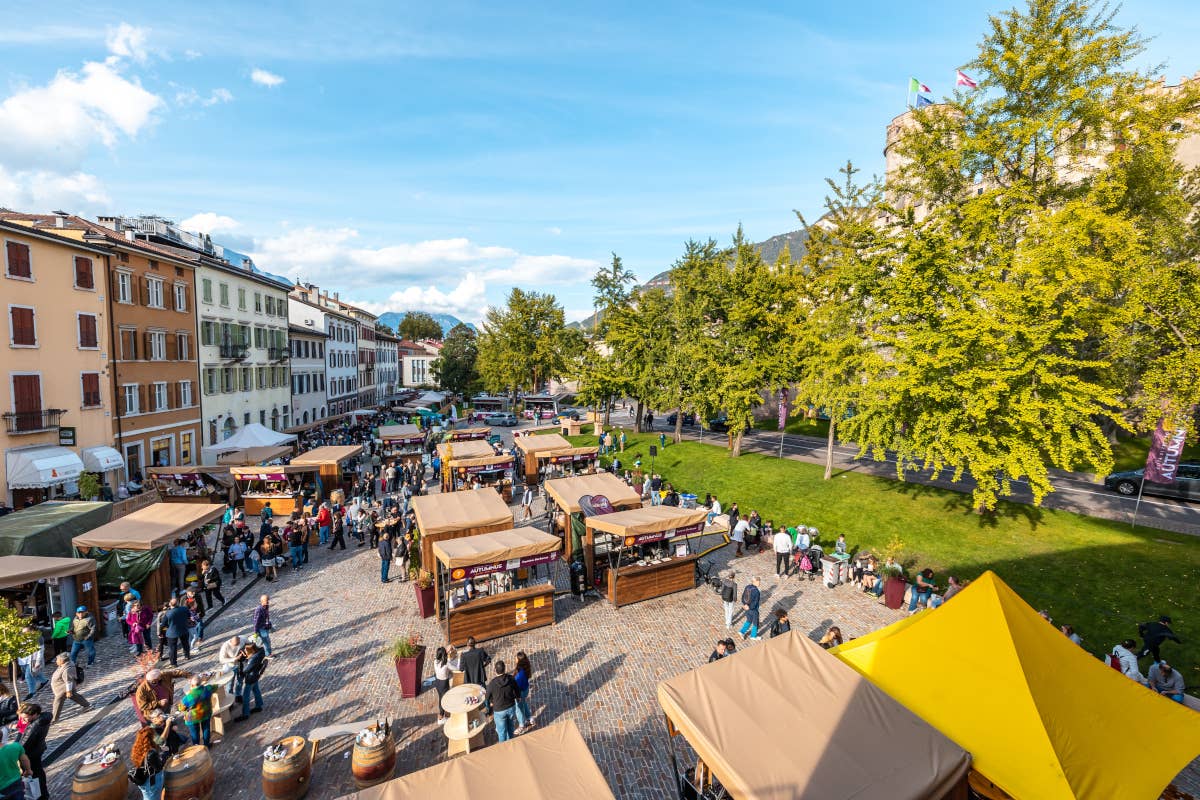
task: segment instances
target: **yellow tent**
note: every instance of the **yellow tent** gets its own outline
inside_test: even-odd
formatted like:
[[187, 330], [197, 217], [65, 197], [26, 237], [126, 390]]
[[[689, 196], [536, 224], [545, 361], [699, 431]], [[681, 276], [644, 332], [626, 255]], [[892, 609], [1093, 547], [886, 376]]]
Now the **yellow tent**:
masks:
[[1149, 691], [1080, 648], [1047, 622], [993, 573], [988, 572], [940, 608], [922, 613], [831, 650], [843, 661], [973, 755], [974, 769], [1018, 800], [1073, 800], [1077, 798], [1155, 798], [1200, 751], [1200, 714]]

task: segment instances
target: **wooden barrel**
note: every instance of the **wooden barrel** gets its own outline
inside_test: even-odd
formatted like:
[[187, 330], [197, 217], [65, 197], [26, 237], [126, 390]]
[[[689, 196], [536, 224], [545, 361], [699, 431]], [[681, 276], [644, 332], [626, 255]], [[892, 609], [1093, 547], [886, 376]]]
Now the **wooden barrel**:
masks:
[[298, 800], [306, 795], [309, 787], [311, 772], [311, 765], [308, 740], [300, 736], [290, 736], [277, 741], [274, 746], [283, 746], [288, 752], [284, 758], [277, 761], [263, 760], [262, 769], [262, 781], [263, 795], [266, 800]]
[[371, 747], [363, 746], [356, 741], [353, 748], [351, 764], [352, 775], [356, 786], [361, 789], [392, 779], [396, 765], [396, 756], [395, 741], [391, 729], [381, 744]]
[[125, 800], [129, 786], [127, 771], [129, 766], [123, 758], [119, 758], [117, 762], [109, 767], [104, 768], [97, 764], [84, 765], [81, 760], [77, 766], [72, 780], [71, 795], [72, 800]]
[[215, 777], [211, 758], [207, 749], [197, 744], [181, 750], [179, 754], [169, 759], [165, 767], [165, 779], [163, 800], [212, 800]]
[[982, 800], [1013, 800], [1009, 794], [972, 768], [968, 775], [968, 783], [972, 797]]

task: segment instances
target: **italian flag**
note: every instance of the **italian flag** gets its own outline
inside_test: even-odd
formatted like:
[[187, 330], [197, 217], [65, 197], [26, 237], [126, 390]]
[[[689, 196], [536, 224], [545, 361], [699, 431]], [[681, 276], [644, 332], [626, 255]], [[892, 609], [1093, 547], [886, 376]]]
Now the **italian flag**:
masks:
[[929, 87], [919, 81], [914, 77], [910, 77], [910, 82], [909, 91], [915, 93], [931, 93], [932, 91]]

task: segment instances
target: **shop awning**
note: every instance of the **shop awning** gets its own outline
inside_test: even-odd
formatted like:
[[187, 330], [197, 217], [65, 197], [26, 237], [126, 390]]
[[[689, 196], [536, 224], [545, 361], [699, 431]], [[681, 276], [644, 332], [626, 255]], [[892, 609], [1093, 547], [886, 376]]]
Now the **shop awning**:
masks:
[[535, 453], [551, 450], [562, 450], [571, 449], [574, 445], [559, 434], [555, 433], [520, 436], [514, 439], [516, 446], [526, 454]]
[[540, 451], [536, 454], [539, 459], [548, 459], [552, 461], [559, 459], [575, 461], [596, 460], [598, 457], [598, 446], [592, 446], [590, 447], [570, 447], [560, 450], [544, 451]]
[[97, 446], [81, 449], [80, 454], [85, 470], [90, 472], [101, 473], [124, 468], [125, 463], [120, 453], [112, 447], [104, 446]]
[[81, 558], [66, 558], [10, 555], [0, 557], [0, 589], [14, 587], [44, 579], [59, 578], [96, 571], [96, 560]]
[[494, 488], [486, 487], [478, 490], [418, 496], [412, 497], [412, 505], [421, 534], [426, 536], [498, 524], [513, 524], [513, 515], [501, 496]]
[[480, 458], [496, 455], [495, 450], [489, 442], [478, 440], [463, 440], [465, 441], [445, 442], [438, 444], [437, 451], [444, 464], [450, 464], [460, 459]]
[[350, 416], [349, 412], [345, 413], [329, 416], [307, 423], [286, 428], [283, 432], [286, 434], [296, 434], [306, 432], [332, 423], [337, 422]]
[[319, 447], [302, 454], [291, 460], [291, 464], [299, 465], [314, 464], [338, 464], [360, 454], [363, 450], [363, 445], [353, 446], [329, 446]]
[[1200, 714], [1144, 688], [1070, 641], [989, 570], [937, 610], [923, 612], [835, 648], [831, 653], [974, 755], [975, 769], [1013, 797], [1064, 800], [1080, 798], [1156, 797], [1200, 751]]
[[319, 472], [320, 463], [306, 464], [297, 464], [293, 463], [286, 465], [232, 467], [226, 468], [233, 477], [238, 480], [284, 480], [286, 475], [306, 473], [315, 473]]
[[148, 550], [172, 543], [178, 537], [205, 524], [218, 520], [223, 516], [226, 506], [217, 504], [167, 503], [161, 502], [142, 509], [76, 537], [71, 542], [78, 549], [95, 547], [107, 550], [117, 549]]
[[585, 524], [591, 528], [622, 536], [657, 532], [693, 526], [704, 522], [707, 515], [707, 509], [684, 509], [666, 506], [650, 506], [586, 518]]
[[573, 720], [568, 719], [544, 728], [407, 775], [403, 777], [344, 796], [339, 800], [426, 800], [430, 798], [489, 798], [498, 795], [525, 800], [548, 800], [566, 798], [573, 800], [614, 800], [613, 794]]
[[224, 453], [218, 456], [217, 464], [227, 466], [241, 466], [258, 465], [265, 462], [285, 457], [292, 453], [292, 448], [288, 446], [264, 446], [262, 447], [255, 447]]
[[562, 541], [559, 537], [531, 527], [500, 531], [461, 538], [433, 542], [432, 546], [435, 557], [448, 568], [494, 563], [554, 552], [562, 549]]
[[466, 468], [492, 465], [496, 466], [515, 463], [515, 457], [508, 454], [502, 454], [476, 458], [458, 459], [448, 462], [447, 466], [451, 469]]
[[579, 513], [581, 509], [579, 499], [586, 495], [601, 495], [607, 498], [614, 508], [640, 507], [642, 502], [640, 496], [622, 480], [607, 471], [594, 474], [559, 478], [545, 481], [544, 486], [546, 492], [554, 501], [556, 505], [570, 513]]
[[[793, 631], [657, 684], [658, 701], [669, 719], [726, 789], [738, 800], [931, 800], [947, 796], [964, 778], [971, 764], [967, 752], [800, 633]], [[929, 653], [921, 659], [929, 669]]]
[[409, 424], [382, 425], [378, 429], [378, 438], [386, 442], [390, 440], [406, 441], [419, 440], [423, 440], [425, 435], [424, 433], [418, 426]]
[[77, 480], [84, 469], [83, 462], [75, 452], [66, 448], [57, 446], [44, 446], [17, 450], [6, 451], [8, 485], [10, 489], [46, 488]]
[[448, 432], [447, 436], [450, 441], [455, 441], [460, 439], [467, 439], [468, 437], [485, 438], [491, 433], [491, 427], [475, 427], [473, 428], [467, 428], [455, 429]]

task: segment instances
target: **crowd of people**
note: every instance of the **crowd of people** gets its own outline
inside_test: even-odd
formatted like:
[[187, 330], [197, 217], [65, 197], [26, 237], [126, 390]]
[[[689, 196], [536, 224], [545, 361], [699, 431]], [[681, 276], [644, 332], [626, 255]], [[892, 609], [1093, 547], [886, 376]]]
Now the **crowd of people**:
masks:
[[[442, 709], [441, 700], [455, 680], [456, 673], [461, 673], [461, 682], [480, 686], [485, 688], [485, 712], [493, 717], [498, 740], [502, 742], [531, 730], [537, 723], [528, 702], [531, 688], [532, 666], [525, 652], [518, 650], [511, 665], [502, 660], [493, 661], [491, 655], [478, 645], [474, 637], [469, 637], [465, 646], [461, 651], [450, 645], [436, 649], [434, 660], [434, 685], [438, 699], [438, 724], [444, 724], [449, 718]], [[487, 676], [491, 666], [492, 678]]]

